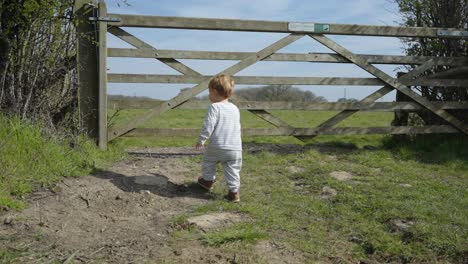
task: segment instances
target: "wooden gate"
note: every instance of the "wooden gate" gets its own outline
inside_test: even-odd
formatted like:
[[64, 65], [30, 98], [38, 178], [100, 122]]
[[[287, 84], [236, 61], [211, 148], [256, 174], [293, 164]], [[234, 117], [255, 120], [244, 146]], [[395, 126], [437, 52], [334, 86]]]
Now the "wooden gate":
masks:
[[[108, 141], [124, 135], [197, 135], [199, 129], [144, 129], [135, 127], [152, 118], [157, 117], [167, 110], [177, 108], [206, 108], [206, 103], [188, 100], [206, 89], [211, 76], [204, 76], [176, 59], [224, 60], [237, 60], [237, 63], [219, 72], [219, 74], [233, 75], [237, 84], [279, 84], [302, 85], [382, 85], [381, 88], [356, 103], [255, 102], [235, 102], [240, 109], [246, 109], [275, 126], [275, 128], [243, 129], [243, 135], [277, 135], [301, 137], [311, 137], [319, 135], [354, 134], [461, 133], [468, 134], [468, 126], [447, 111], [451, 109], [468, 109], [468, 102], [432, 102], [410, 89], [409, 86], [430, 86], [451, 89], [455, 87], [468, 87], [468, 57], [425, 57], [354, 54], [325, 35], [352, 35], [394, 37], [461, 38], [468, 38], [468, 31], [455, 29], [356, 25], [220, 19], [126, 15], [120, 14], [107, 14], [105, 3], [100, 2], [97, 6], [82, 5], [80, 14], [89, 21], [88, 29], [95, 29], [98, 46], [98, 59], [82, 54], [91, 54], [89, 40], [80, 38], [78, 58], [81, 64], [96, 63], [98, 75], [91, 82], [88, 77], [93, 75], [93, 68], [81, 67], [80, 82], [93, 83], [90, 88], [99, 100], [94, 100], [91, 107], [84, 98], [80, 103], [89, 105], [83, 109], [99, 109], [95, 115], [97, 122], [88, 122], [97, 125], [90, 128], [96, 128], [99, 145], [104, 149]], [[289, 33], [288, 35], [259, 51], [251, 52], [224, 52], [173, 50], [162, 50], [148, 44], [122, 29], [122, 27], [133, 27], [236, 31]], [[107, 129], [106, 119], [107, 111], [106, 82], [121, 83], [192, 83], [196, 85], [163, 103], [157, 104], [141, 116], [123, 125]], [[284, 61], [307, 62], [352, 63], [370, 73], [374, 78], [272, 77], [250, 76], [236, 76], [235, 74], [260, 61]], [[447, 125], [431, 126], [367, 127], [334, 127], [340, 122], [357, 112], [364, 111], [393, 111], [397, 110], [414, 111], [425, 110], [433, 113], [446, 121]], [[116, 57], [155, 58], [183, 75], [137, 74], [106, 74], [106, 60], [107, 56]], [[339, 113], [315, 127], [293, 127], [267, 111], [273, 109], [296, 110], [339, 110]], [[310, 37], [337, 53], [278, 53], [276, 52], [303, 37]], [[413, 70], [399, 78], [393, 78], [372, 64], [403, 64], [416, 66]], [[136, 48], [135, 49], [107, 48], [106, 43], [107, 31]], [[413, 102], [375, 102], [394, 89], [410, 98]], [[428, 76], [419, 77], [432, 68], [441, 65], [447, 66], [448, 70]]]

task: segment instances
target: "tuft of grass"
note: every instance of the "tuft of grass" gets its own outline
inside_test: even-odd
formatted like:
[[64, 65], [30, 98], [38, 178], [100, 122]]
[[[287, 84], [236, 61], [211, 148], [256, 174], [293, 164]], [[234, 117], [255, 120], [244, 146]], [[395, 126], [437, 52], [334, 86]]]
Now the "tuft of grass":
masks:
[[250, 225], [241, 224], [241, 225], [234, 226], [228, 229], [210, 233], [205, 234], [201, 239], [204, 244], [208, 246], [213, 246], [217, 247], [228, 243], [239, 242], [245, 243], [249, 243], [266, 238], [267, 234], [263, 232], [256, 230]]
[[95, 167], [106, 166], [112, 161], [123, 157], [124, 153], [118, 145], [110, 145], [109, 150], [104, 152], [99, 150], [93, 142], [84, 136], [71, 137], [47, 136], [42, 133], [41, 126], [15, 117], [7, 117], [0, 114], [0, 168], [0, 207], [6, 207], [20, 209], [25, 205], [20, 201], [22, 197], [33, 190], [37, 185], [46, 187], [58, 181], [63, 177], [74, 177], [89, 174]]

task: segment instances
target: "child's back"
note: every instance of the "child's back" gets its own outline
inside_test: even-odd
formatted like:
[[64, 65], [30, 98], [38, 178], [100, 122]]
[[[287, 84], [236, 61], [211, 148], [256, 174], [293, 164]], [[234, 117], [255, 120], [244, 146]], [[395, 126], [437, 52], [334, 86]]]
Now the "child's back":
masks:
[[[232, 150], [241, 151], [242, 149], [241, 135], [240, 116], [239, 109], [233, 104], [229, 102], [217, 102], [210, 105], [208, 112], [209, 118], [205, 119], [203, 127], [209, 129], [213, 126], [213, 131], [210, 138], [210, 142], [208, 146], [209, 149]], [[201, 134], [205, 134], [206, 131], [202, 131]], [[210, 122], [210, 124], [205, 124], [205, 122]]]

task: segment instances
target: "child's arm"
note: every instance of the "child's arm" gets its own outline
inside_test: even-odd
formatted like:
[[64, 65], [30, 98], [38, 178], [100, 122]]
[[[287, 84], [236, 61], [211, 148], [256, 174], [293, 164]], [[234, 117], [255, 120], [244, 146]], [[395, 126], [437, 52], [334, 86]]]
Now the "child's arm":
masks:
[[216, 125], [218, 117], [218, 112], [216, 108], [212, 105], [210, 105], [208, 109], [208, 111], [203, 122], [203, 125], [196, 146], [197, 149], [202, 149], [204, 144], [211, 135]]

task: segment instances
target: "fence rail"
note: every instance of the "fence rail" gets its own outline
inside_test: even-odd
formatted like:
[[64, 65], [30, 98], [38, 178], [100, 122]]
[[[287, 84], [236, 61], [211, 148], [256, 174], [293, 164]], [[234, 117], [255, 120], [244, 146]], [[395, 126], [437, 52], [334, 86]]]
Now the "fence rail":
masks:
[[[108, 57], [115, 57], [149, 58], [162, 59], [166, 58], [185, 59], [210, 60], [241, 60], [254, 54], [253, 52], [231, 52], [209, 51], [170, 50], [154, 49], [137, 49], [115, 48], [108, 48]], [[422, 64], [430, 59], [434, 59], [436, 65], [455, 66], [464, 66], [468, 65], [468, 58], [462, 57], [441, 57], [419, 56], [376, 55], [358, 54], [355, 55], [366, 59], [369, 63], [378, 64], [402, 64], [415, 65]], [[262, 61], [284, 61], [307, 62], [336, 63], [350, 63], [348, 60], [337, 54], [329, 53], [274, 53]]]
[[[374, 86], [385, 85], [385, 82], [377, 78], [357, 78], [335, 77], [281, 77], [259, 76], [232, 76], [236, 84], [265, 85], [322, 85], [336, 85], [359, 86]], [[112, 73], [108, 75], [108, 82], [113, 83], [169, 83], [192, 84], [199, 83], [211, 78], [211, 76], [198, 76], [176, 75], [139, 74], [118, 74]], [[405, 80], [401, 81], [402, 84], [412, 86], [428, 86], [451, 87], [461, 87], [466, 85], [466, 81], [461, 79], [424, 79]]]
[[468, 38], [468, 31], [454, 28], [433, 28], [411, 27], [383, 26], [379, 26], [348, 24], [333, 24], [302, 22], [272, 21], [208, 18], [171, 17], [157, 16], [123, 15], [124, 14], [109, 14], [110, 17], [121, 21], [108, 23], [111, 25], [122, 27], [164, 28], [181, 29], [215, 30], [230, 31], [265, 32], [290, 33], [309, 33], [339, 35], [383, 36], [392, 37], [416, 37], [449, 38], [454, 37], [461, 38]]
[[[420, 126], [422, 127], [412, 126], [384, 127], [336, 127], [323, 130], [316, 128], [248, 128], [242, 129], [242, 136], [307, 136], [330, 135], [377, 134], [422, 134], [445, 133], [460, 133], [457, 129], [447, 125], [441, 125], [439, 126]], [[200, 132], [200, 128], [135, 128], [124, 136], [127, 137], [165, 136], [176, 137], [196, 137]]]
[[[296, 110], [319, 111], [334, 111], [349, 110], [372, 111], [381, 111], [392, 112], [396, 110], [416, 111], [427, 110], [422, 106], [413, 102], [387, 102], [361, 103], [357, 102], [353, 103], [325, 102], [307, 102], [275, 101], [245, 101], [243, 102], [235, 102], [236, 106], [242, 110]], [[167, 102], [148, 99], [131, 99], [110, 99], [108, 103], [110, 108], [115, 109], [151, 109]], [[463, 109], [468, 109], [468, 102], [431, 102], [436, 106], [446, 110]], [[189, 101], [177, 107], [177, 109], [207, 109], [210, 101], [195, 101]]]

